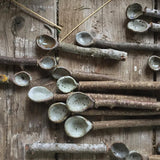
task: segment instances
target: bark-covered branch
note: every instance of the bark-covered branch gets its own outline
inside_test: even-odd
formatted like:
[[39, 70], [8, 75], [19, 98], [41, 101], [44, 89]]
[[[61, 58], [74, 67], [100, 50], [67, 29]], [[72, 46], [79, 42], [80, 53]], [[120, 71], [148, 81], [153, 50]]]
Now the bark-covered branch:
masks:
[[151, 51], [160, 51], [160, 45], [156, 44], [152, 44], [148, 43], [149, 44], [140, 43], [136, 43], [120, 42], [114, 42], [102, 40], [96, 39], [94, 39], [94, 43], [93, 46], [101, 48], [111, 48], [119, 50], [130, 51], [138, 50]]
[[31, 58], [16, 58], [12, 57], [0, 56], [0, 64], [14, 65], [18, 65], [22, 66], [20, 65], [24, 66], [22, 65], [27, 66], [37, 66], [37, 59]]
[[107, 107], [111, 108], [111, 109], [116, 107], [127, 108], [142, 109], [148, 109], [155, 110], [159, 111], [160, 109], [160, 102], [145, 102], [135, 101], [122, 99], [118, 100], [114, 99], [105, 99], [107, 100], [101, 99], [97, 99], [95, 102], [95, 107], [98, 108], [104, 106], [102, 107]]
[[105, 49], [91, 48], [87, 48], [81, 47], [71, 44], [64, 43], [60, 43], [58, 47], [58, 50], [65, 52], [76, 54], [84, 56], [88, 56], [97, 58], [101, 58], [112, 59], [122, 61], [122, 60], [126, 60], [127, 56], [127, 53], [126, 52], [110, 49]]
[[25, 150], [27, 154], [32, 154], [32, 155], [36, 152], [45, 152], [46, 154], [46, 152], [63, 153], [107, 153], [107, 146], [104, 144], [79, 144], [63, 143], [43, 143], [35, 142], [37, 143], [29, 144], [25, 145]]
[[102, 121], [92, 122], [93, 124], [93, 130], [103, 129], [116, 128], [128, 128], [132, 127], [130, 128], [137, 127], [147, 127], [160, 126], [160, 119], [135, 119], [137, 120], [133, 119], [135, 120], [118, 120], [106, 121]]
[[160, 82], [133, 82], [129, 81], [123, 82], [104, 81], [80, 81], [79, 84], [79, 88], [78, 86], [79, 91], [84, 91], [91, 92], [95, 91], [104, 92], [108, 90], [122, 90], [120, 89], [125, 90], [160, 90]]
[[[132, 96], [124, 95], [108, 94], [98, 94], [90, 93], [86, 93], [87, 96], [89, 96], [93, 99], [110, 99], [121, 100], [119, 99], [126, 100], [138, 101], [143, 102], [157, 102], [157, 99], [155, 98], [140, 96]], [[67, 94], [54, 94], [54, 101], [66, 101], [67, 97], [72, 94], [74, 93], [69, 93]]]

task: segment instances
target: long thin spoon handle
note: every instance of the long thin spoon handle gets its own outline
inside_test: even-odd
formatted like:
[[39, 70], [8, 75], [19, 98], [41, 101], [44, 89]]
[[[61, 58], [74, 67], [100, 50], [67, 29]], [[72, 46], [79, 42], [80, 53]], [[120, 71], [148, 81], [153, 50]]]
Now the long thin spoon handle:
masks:
[[108, 80], [113, 81], [121, 81], [123, 80], [119, 80], [115, 78], [112, 78], [109, 76], [101, 74], [90, 73], [80, 72], [72, 72], [72, 76], [77, 80], [91, 80], [95, 81], [93, 80], [100, 81]]
[[160, 10], [152, 9], [146, 7], [144, 13], [144, 15], [153, 17], [160, 18]]
[[126, 52], [110, 49], [104, 49], [92, 48], [88, 48], [80, 47], [75, 45], [64, 43], [60, 43], [58, 47], [59, 50], [64, 52], [71, 53], [78, 55], [87, 56], [101, 58], [112, 59], [116, 60], [123, 61], [127, 58], [127, 54]]
[[37, 59], [29, 58], [17, 58], [2, 56], [0, 56], [0, 64], [15, 65], [23, 65], [27, 66], [25, 65], [30, 66], [36, 66], [37, 64]]
[[112, 110], [108, 109], [102, 110], [98, 110], [94, 109], [85, 111], [80, 113], [80, 115], [87, 116], [132, 116], [130, 117], [135, 116], [149, 116], [160, 115], [160, 111], [146, 110], [148, 111], [144, 110], [141, 110], [141, 111], [133, 109], [127, 110], [129, 109], [121, 109], [117, 108], [119, 109], [114, 109]]
[[[86, 95], [91, 97], [93, 99], [116, 99], [118, 100], [123, 99], [136, 101], [140, 101], [145, 102], [143, 101], [152, 102], [157, 102], [157, 99], [155, 98], [146, 97], [134, 96], [121, 95], [107, 94], [101, 94], [87, 93]], [[67, 94], [54, 94], [54, 101], [66, 101], [67, 97], [73, 93], [69, 93]]]
[[160, 45], [156, 44], [148, 44], [138, 43], [134, 43], [120, 42], [122, 43], [118, 42], [114, 42], [102, 40], [96, 39], [95, 38], [93, 46], [94, 45], [95, 47], [102, 48], [110, 48], [122, 50], [127, 51], [134, 50], [132, 51], [137, 50], [152, 51], [160, 51]]
[[93, 122], [93, 129], [95, 130], [102, 129], [117, 128], [126, 128], [130, 127], [128, 128], [132, 127], [130, 128], [135, 127], [145, 127], [160, 126], [160, 119], [139, 119], [135, 120], [119, 120], [105, 121], [101, 121]]
[[151, 30], [155, 32], [160, 32], [160, 24], [155, 23], [151, 23]]
[[95, 108], [103, 107], [107, 107], [112, 109], [112, 108], [116, 107], [127, 108], [142, 109], [148, 109], [155, 110], [159, 111], [160, 109], [160, 103], [158, 102], [144, 102], [136, 101], [121, 99], [122, 100], [110, 99], [104, 99], [106, 100], [101, 99], [97, 99], [95, 102]]
[[110, 89], [115, 90], [160, 90], [160, 82], [129, 82], [131, 81], [125, 82], [121, 82], [105, 81], [81, 81], [80, 80], [78, 89], [81, 91], [89, 91], [87, 92], [92, 91], [90, 92], [95, 91], [104, 92]]
[[78, 144], [64, 143], [32, 143], [34, 144], [29, 144], [25, 145], [25, 150], [27, 154], [32, 154], [32, 155], [36, 152], [40, 152], [40, 153], [44, 152], [47, 153], [45, 152], [60, 153], [107, 153], [107, 151], [108, 147], [104, 144], [80, 144], [76, 145]]

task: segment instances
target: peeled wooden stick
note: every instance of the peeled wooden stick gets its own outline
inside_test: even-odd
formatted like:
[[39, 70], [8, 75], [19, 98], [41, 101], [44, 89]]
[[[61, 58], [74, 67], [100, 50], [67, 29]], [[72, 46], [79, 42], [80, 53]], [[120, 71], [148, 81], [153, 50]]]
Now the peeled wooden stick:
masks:
[[41, 143], [35, 142], [37, 143], [29, 144], [25, 145], [25, 150], [27, 154], [34, 154], [36, 152], [46, 152], [63, 153], [107, 153], [107, 151], [108, 147], [104, 144], [78, 144], [62, 143]]
[[129, 154], [129, 150], [125, 144], [120, 142], [114, 143], [108, 147], [104, 144], [80, 144], [62, 143], [39, 143], [35, 142], [37, 143], [29, 144], [25, 145], [26, 156], [27, 155], [34, 156], [39, 153], [48, 153], [52, 154], [57, 153], [79, 153], [83, 154], [84, 153], [101, 154], [109, 154], [112, 158], [113, 159], [125, 159]]
[[18, 7], [24, 12], [37, 19], [40, 21], [44, 22], [42, 23], [47, 23], [47, 24], [60, 30], [62, 30], [62, 27], [61, 27], [57, 25], [45, 18], [41, 16], [35, 12], [21, 4], [21, 3], [16, 2], [16, 0], [11, 0], [12, 3]]

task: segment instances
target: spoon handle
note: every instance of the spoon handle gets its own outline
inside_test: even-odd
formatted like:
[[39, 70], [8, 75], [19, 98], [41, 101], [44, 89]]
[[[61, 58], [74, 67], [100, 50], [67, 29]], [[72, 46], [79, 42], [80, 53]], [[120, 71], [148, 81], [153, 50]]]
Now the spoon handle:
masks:
[[135, 119], [137, 120], [133, 119], [135, 120], [118, 120], [104, 121], [100, 121], [92, 122], [93, 124], [93, 130], [103, 129], [116, 128], [122, 128], [143, 127], [159, 126], [160, 126], [160, 119]]
[[129, 109], [121, 109], [117, 108], [119, 109], [112, 109], [114, 110], [109, 109], [101, 110], [94, 109], [85, 111], [86, 112], [81, 112], [80, 115], [85, 116], [110, 116], [114, 117], [113, 116], [117, 117], [120, 116], [118, 117], [123, 116], [131, 117], [135, 116], [137, 117], [140, 116], [138, 117], [147, 116], [153, 116], [160, 115], [160, 111], [146, 110], [141, 110], [141, 111], [133, 109], [127, 110]]
[[0, 56], [0, 64], [14, 65], [18, 65], [31, 66], [37, 66], [37, 59], [29, 58], [16, 58], [12, 57]]
[[108, 147], [104, 144], [80, 144], [64, 143], [43, 143], [35, 142], [37, 143], [30, 144], [26, 144], [25, 146], [25, 150], [27, 154], [31, 154], [32, 156], [37, 153], [47, 152], [48, 153], [107, 153]]
[[106, 92], [108, 90], [160, 90], [160, 82], [130, 82], [132, 81], [125, 82], [121, 82], [105, 81], [80, 81], [78, 87], [79, 91], [86, 91], [91, 92], [89, 91], [94, 92], [92, 91], [101, 92]]
[[151, 30], [155, 32], [160, 32], [160, 24], [155, 23], [151, 23]]
[[106, 75], [93, 73], [81, 72], [72, 72], [72, 76], [77, 80], [82, 80], [80, 81], [86, 80], [90, 80], [95, 81], [93, 80], [100, 81], [108, 80], [113, 81], [121, 81], [123, 80], [119, 80], [115, 78], [111, 78], [111, 77]]
[[87, 48], [81, 47], [71, 44], [63, 43], [59, 43], [58, 49], [61, 51], [69, 53], [72, 53], [77, 55], [88, 56], [97, 58], [101, 58], [112, 59], [116, 60], [123, 61], [127, 58], [127, 54], [126, 52], [110, 49], [105, 49], [91, 48]]
[[[92, 93], [88, 93], [85, 95], [89, 96], [93, 99], [118, 99], [116, 100], [121, 99], [123, 99], [135, 101], [141, 101], [145, 102], [143, 101], [152, 102], [156, 102], [157, 100], [158, 99], [149, 97], [135, 96], [122, 95], [108, 94], [102, 94]], [[58, 93], [54, 94], [54, 101], [66, 101], [67, 97], [73, 93], [65, 94], [56, 94]]]
[[144, 11], [144, 15], [153, 17], [160, 18], [160, 10], [152, 9], [146, 7]]
[[130, 50], [137, 50], [152, 51], [160, 51], [160, 46], [156, 44], [151, 44], [135, 43], [119, 42], [115, 42], [107, 41], [103, 40], [95, 39], [94, 44], [95, 47], [102, 48], [112, 48], [114, 49], [127, 51]]
[[103, 107], [107, 107], [112, 109], [112, 108], [116, 107], [127, 108], [142, 109], [149, 109], [154, 110], [152, 109], [159, 111], [160, 109], [160, 103], [158, 102], [144, 102], [136, 101], [121, 99], [122, 100], [111, 99], [107, 99], [105, 100], [101, 99], [97, 99], [95, 102], [95, 108]]

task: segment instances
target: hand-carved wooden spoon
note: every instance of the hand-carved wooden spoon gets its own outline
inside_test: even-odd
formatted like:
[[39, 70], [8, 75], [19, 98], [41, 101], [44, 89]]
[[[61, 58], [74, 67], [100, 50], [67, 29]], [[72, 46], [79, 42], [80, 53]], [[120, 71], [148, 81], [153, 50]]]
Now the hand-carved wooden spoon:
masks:
[[160, 32], [160, 24], [155, 23], [151, 22], [152, 23], [147, 23], [146, 21], [139, 19], [135, 19], [135, 20], [128, 22], [127, 27], [128, 29], [134, 32], [141, 33], [143, 33], [149, 30], [150, 29], [152, 31], [156, 32]]
[[67, 69], [68, 68], [62, 67], [55, 67], [51, 72], [53, 78], [57, 80], [62, 77], [65, 76], [71, 76], [75, 78], [77, 80], [88, 80], [95, 81], [93, 80], [101, 81], [106, 80], [119, 81], [118, 79], [112, 78], [107, 75], [101, 74], [92, 73], [86, 72], [76, 71], [72, 72]]
[[8, 76], [4, 74], [0, 74], [0, 83], [1, 83], [3, 84], [12, 82], [14, 84], [20, 87], [24, 87], [29, 86], [31, 81], [32, 81], [32, 78], [30, 74], [24, 71], [19, 71], [21, 72], [18, 72], [12, 76]]
[[160, 18], [160, 11], [155, 9], [150, 9], [146, 7], [145, 7], [143, 11], [141, 4], [137, 3], [134, 3], [132, 4], [127, 7], [126, 14], [129, 19], [136, 19], [141, 16], [143, 15], [148, 16], [159, 18]]
[[75, 138], [79, 138], [84, 136], [91, 130], [108, 129], [113, 128], [117, 128], [140, 127], [148, 127], [159, 126], [160, 124], [160, 119], [145, 119], [127, 120], [115, 120], [103, 121], [91, 122], [85, 118], [81, 116], [72, 116], [65, 121], [65, 126], [64, 124], [66, 134], [70, 137]]
[[83, 112], [88, 109], [95, 108], [104, 107], [111, 108], [111, 109], [115, 107], [129, 108], [140, 109], [147, 109], [156, 110], [160, 110], [160, 102], [142, 102], [138, 101], [124, 100], [106, 99], [93, 99], [89, 96], [85, 94], [80, 92], [78, 92], [71, 94], [67, 99], [66, 103], [68, 110], [70, 110], [72, 112]]
[[160, 46], [157, 44], [150, 44], [136, 43], [120, 42], [115, 42], [107, 41], [99, 39], [94, 38], [91, 34], [85, 31], [83, 31], [76, 34], [76, 40], [77, 44], [84, 47], [88, 47], [92, 46], [100, 48], [111, 48], [119, 50], [119, 49], [122, 50], [126, 51], [129, 50], [137, 50], [154, 51], [160, 51]]
[[57, 66], [56, 59], [53, 57], [49, 56], [45, 56], [40, 59], [30, 58], [17, 58], [2, 56], [0, 56], [0, 64], [14, 65], [21, 66], [38, 66], [42, 69], [46, 70], [50, 70]]
[[78, 91], [96, 92], [104, 92], [108, 90], [159, 90], [160, 88], [160, 82], [133, 82], [129, 81], [123, 82], [103, 81], [79, 81], [79, 83], [76, 82], [75, 79], [70, 76], [65, 76], [60, 78], [59, 78], [57, 82], [57, 86], [60, 91], [64, 93], [68, 93], [76, 89], [80, 90]]

